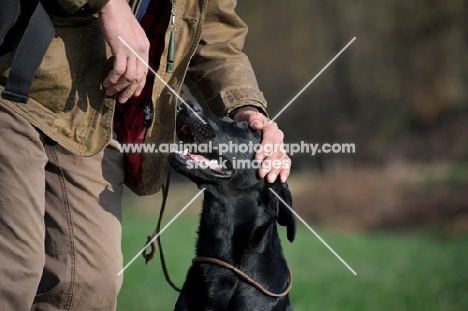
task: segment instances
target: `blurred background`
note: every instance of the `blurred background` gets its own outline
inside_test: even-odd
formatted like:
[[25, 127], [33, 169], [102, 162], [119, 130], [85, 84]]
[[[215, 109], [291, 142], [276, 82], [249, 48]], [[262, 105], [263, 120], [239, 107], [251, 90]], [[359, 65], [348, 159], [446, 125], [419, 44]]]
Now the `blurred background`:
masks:
[[[244, 49], [253, 64], [260, 87], [268, 101], [269, 115], [274, 116], [355, 36], [355, 41], [276, 121], [285, 133], [286, 143], [355, 143], [355, 154], [293, 155], [293, 172], [289, 181], [296, 210], [358, 274], [354, 276], [300, 223], [296, 243], [290, 244], [283, 238], [286, 256], [296, 278], [291, 295], [296, 310], [468, 310], [468, 90], [468, 2], [457, 0], [435, 1], [365, 1], [257, 0], [239, 2], [237, 11], [249, 26], [249, 35]], [[125, 281], [119, 300], [119, 310], [172, 310], [177, 294], [165, 283], [157, 258], [145, 267], [142, 259], [136, 261], [126, 272]], [[163, 235], [170, 270], [177, 284], [181, 285], [194, 253], [195, 236], [201, 200], [197, 200]], [[123, 248], [126, 263], [140, 250], [156, 222], [160, 194], [142, 199], [128, 193], [125, 203]], [[166, 224], [198, 191], [194, 185], [182, 178], [175, 179], [169, 197]]]
[[468, 1], [289, 1], [274, 1], [257, 1], [253, 4], [239, 3], [239, 12], [250, 26], [250, 35], [245, 49], [251, 60], [258, 76], [259, 83], [269, 102], [269, 111], [273, 116], [355, 36], [357, 40], [277, 119], [289, 142], [336, 143], [353, 143], [357, 146], [355, 155], [293, 156], [293, 165], [297, 172], [314, 171], [314, 176], [322, 179], [317, 186], [309, 188], [295, 200], [298, 208], [307, 210], [312, 219], [327, 222], [332, 220], [342, 227], [383, 227], [390, 228], [428, 225], [446, 220], [453, 234], [468, 229], [468, 200], [466, 184], [468, 180], [468, 60]]

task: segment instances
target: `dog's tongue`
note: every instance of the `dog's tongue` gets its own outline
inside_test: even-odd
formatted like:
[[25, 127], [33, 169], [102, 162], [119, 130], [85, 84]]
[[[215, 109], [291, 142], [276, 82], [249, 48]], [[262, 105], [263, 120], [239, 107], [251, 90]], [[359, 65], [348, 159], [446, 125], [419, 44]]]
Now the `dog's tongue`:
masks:
[[205, 157], [204, 156], [195, 154], [187, 153], [187, 156], [193, 160], [195, 161], [202, 162], [207, 162], [207, 164], [210, 160]]

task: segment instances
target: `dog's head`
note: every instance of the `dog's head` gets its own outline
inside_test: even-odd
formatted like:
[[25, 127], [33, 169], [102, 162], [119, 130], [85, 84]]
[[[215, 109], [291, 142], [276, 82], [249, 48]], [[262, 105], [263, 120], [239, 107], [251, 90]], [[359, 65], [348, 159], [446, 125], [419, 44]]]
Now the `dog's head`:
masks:
[[[295, 237], [296, 228], [295, 219], [291, 211], [285, 204], [292, 207], [292, 197], [287, 185], [282, 183], [278, 180], [271, 184], [267, 183], [264, 179], [258, 177], [257, 173], [260, 163], [254, 161], [255, 150], [261, 141], [261, 132], [250, 129], [246, 121], [237, 122], [228, 117], [218, 118], [195, 102], [187, 101], [188, 107], [184, 106], [177, 116], [176, 127], [176, 132], [179, 139], [184, 144], [189, 144], [189, 151], [180, 151], [171, 153], [169, 157], [170, 164], [176, 171], [190, 179], [197, 184], [199, 188], [206, 188], [206, 192], [210, 192], [227, 197], [237, 197], [251, 193], [258, 193], [268, 211], [273, 213], [279, 224], [287, 227], [287, 237], [292, 242]], [[271, 190], [278, 194], [281, 200], [274, 194]], [[194, 149], [195, 145], [198, 146], [195, 154]]]
[[[220, 119], [201, 107], [197, 102], [187, 101], [188, 107], [184, 105], [178, 114], [176, 122], [176, 132], [181, 144], [187, 148], [184, 153], [183, 149], [176, 153], [172, 153], [169, 158], [171, 164], [175, 170], [189, 178], [200, 187], [209, 189], [213, 186], [220, 191], [226, 190], [233, 191], [251, 187], [257, 183], [254, 178], [246, 178], [244, 174], [250, 174], [245, 170], [239, 170], [236, 164], [243, 160], [251, 160], [253, 152], [246, 152], [242, 153], [235, 150], [237, 146], [251, 142], [255, 144], [261, 142], [261, 132], [249, 129], [247, 122], [236, 122], [227, 117]], [[242, 174], [243, 182], [235, 182]]]

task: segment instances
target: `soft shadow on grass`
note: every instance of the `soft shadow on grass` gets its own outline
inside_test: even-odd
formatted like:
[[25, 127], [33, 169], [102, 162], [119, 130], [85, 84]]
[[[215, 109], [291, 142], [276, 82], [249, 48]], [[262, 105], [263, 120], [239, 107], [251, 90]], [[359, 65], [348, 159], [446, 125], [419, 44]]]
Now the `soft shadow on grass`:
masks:
[[[287, 260], [293, 271], [294, 284], [290, 295], [296, 311], [323, 310], [468, 310], [468, 236], [452, 239], [443, 239], [428, 233], [421, 233], [409, 235], [384, 233], [340, 234], [321, 227], [313, 227], [322, 237], [357, 273], [356, 277], [305, 228], [299, 223], [297, 240], [291, 245], [284, 236], [284, 228], [279, 227]], [[135, 261], [125, 272], [124, 282], [118, 301], [118, 311], [161, 311], [172, 310], [178, 295], [165, 281], [161, 269], [159, 259], [153, 259], [146, 267], [142, 258]], [[194, 247], [198, 218], [192, 215], [182, 215], [162, 235], [166, 259], [171, 276], [177, 285], [181, 287], [194, 252]], [[156, 221], [155, 216], [137, 213], [126, 207], [123, 219], [123, 251], [126, 264], [142, 248]], [[174, 216], [169, 214], [165, 216], [165, 224]]]

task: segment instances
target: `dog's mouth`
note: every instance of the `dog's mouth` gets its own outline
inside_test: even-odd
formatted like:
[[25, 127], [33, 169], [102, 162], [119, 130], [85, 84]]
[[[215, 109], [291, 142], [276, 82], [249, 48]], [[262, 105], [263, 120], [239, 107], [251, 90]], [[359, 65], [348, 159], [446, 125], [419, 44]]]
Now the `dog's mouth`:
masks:
[[[201, 142], [201, 140], [194, 134], [193, 133], [188, 125], [184, 123], [178, 132], [178, 136], [180, 141], [198, 144], [202, 143]], [[202, 133], [211, 133], [211, 129], [206, 125], [201, 125], [203, 126], [198, 126], [197, 129], [201, 129]]]
[[232, 161], [225, 156], [219, 154], [218, 149], [210, 143], [210, 138], [213, 137], [213, 129], [208, 124], [204, 124], [197, 122], [195, 122], [191, 125], [183, 123], [177, 131], [177, 135], [180, 141], [184, 143], [186, 149], [172, 151], [177, 155], [180, 161], [184, 163], [188, 169], [204, 170], [217, 177], [226, 178], [231, 176], [234, 172]]

